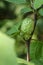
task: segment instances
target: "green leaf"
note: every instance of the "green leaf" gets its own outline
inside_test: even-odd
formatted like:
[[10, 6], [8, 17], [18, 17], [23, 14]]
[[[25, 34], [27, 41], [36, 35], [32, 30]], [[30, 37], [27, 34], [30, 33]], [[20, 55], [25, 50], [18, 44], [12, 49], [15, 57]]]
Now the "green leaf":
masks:
[[15, 40], [14, 40], [11, 38], [7, 36], [1, 32], [0, 33], [0, 65], [17, 65], [16, 57], [14, 47]]
[[40, 60], [40, 59], [42, 56], [42, 52], [43, 42], [37, 41], [32, 41], [30, 47], [30, 54], [31, 60], [37, 60], [35, 59], [39, 60]]
[[7, 0], [7, 1], [18, 4], [25, 3], [26, 3], [26, 0]]
[[33, 60], [32, 62], [36, 65], [43, 65], [43, 62], [39, 60]]
[[24, 14], [28, 12], [31, 12], [33, 10], [29, 7], [26, 7], [21, 10], [21, 14]]
[[34, 0], [34, 6], [33, 4], [34, 9], [37, 9], [43, 4], [43, 0]]
[[42, 7], [39, 11], [39, 13], [42, 17], [43, 15], [43, 9]]
[[19, 64], [20, 65], [43, 65], [43, 62], [39, 61], [40, 60], [35, 60], [28, 62], [25, 60], [18, 58], [17, 59], [17, 60]]
[[33, 65], [35, 64], [31, 62], [27, 62], [27, 61], [23, 59], [17, 58], [18, 63], [22, 65], [22, 64], [27, 65]]
[[42, 51], [42, 44], [40, 43], [38, 43], [36, 50], [35, 57], [36, 55], [36, 59], [39, 59], [41, 57]]
[[39, 35], [41, 35], [42, 34], [43, 36], [43, 18], [41, 18], [37, 20], [37, 30]]
[[9, 35], [11, 35], [19, 32], [19, 28], [21, 24], [21, 22], [19, 22], [15, 24], [7, 33]]

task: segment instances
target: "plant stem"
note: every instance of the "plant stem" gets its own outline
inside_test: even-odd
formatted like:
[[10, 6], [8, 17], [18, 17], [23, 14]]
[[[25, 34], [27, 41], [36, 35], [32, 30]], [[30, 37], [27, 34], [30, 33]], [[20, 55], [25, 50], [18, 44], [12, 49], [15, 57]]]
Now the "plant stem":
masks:
[[[30, 41], [28, 40], [28, 41], [26, 41], [26, 47], [27, 47], [27, 61], [30, 61]], [[29, 41], [29, 42], [28, 42]]]
[[26, 40], [27, 52], [27, 61], [30, 61], [30, 45], [32, 37], [34, 33], [37, 22], [37, 14], [35, 10], [34, 17], [34, 27], [30, 37], [28, 40]]

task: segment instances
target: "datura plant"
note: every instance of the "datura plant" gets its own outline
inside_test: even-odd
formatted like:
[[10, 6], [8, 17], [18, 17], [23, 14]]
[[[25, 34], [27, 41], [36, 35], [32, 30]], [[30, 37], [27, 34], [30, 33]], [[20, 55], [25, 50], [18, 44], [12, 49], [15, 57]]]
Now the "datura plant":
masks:
[[[13, 43], [17, 43], [14, 45], [16, 45], [17, 53], [21, 53], [16, 55], [19, 56], [21, 58], [22, 57], [26, 59], [27, 61], [31, 61], [35, 63], [34, 65], [43, 65], [43, 0], [0, 0], [0, 32], [1, 30], [0, 35], [0, 65], [25, 65], [23, 63], [24, 63], [26, 62], [22, 61], [22, 64], [15, 64], [18, 62], [16, 62], [16, 58], [15, 49], [13, 48], [15, 48]], [[3, 33], [7, 34], [9, 36], [4, 35]], [[12, 41], [14, 40], [17, 42]], [[30, 65], [32, 64], [27, 64]], [[37, 36], [37, 40], [36, 38]], [[26, 48], [26, 52], [25, 50]], [[23, 53], [22, 51], [23, 49]]]

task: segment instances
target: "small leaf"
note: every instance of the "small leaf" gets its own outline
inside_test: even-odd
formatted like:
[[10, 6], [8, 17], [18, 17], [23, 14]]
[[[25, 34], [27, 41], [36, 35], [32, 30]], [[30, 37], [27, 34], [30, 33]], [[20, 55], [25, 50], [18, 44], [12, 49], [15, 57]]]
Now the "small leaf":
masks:
[[18, 4], [25, 3], [26, 3], [26, 0], [7, 0], [7, 1]]
[[43, 6], [43, 0], [34, 0], [34, 6], [33, 4], [34, 9], [38, 9], [42, 4]]
[[33, 10], [29, 7], [26, 7], [22, 9], [21, 12], [23, 14], [28, 13], [26, 12], [31, 12]]
[[42, 7], [39, 11], [39, 13], [42, 17], [43, 15], [43, 9]]
[[21, 22], [19, 22], [15, 24], [7, 33], [9, 35], [11, 35], [19, 32], [19, 28], [21, 24]]

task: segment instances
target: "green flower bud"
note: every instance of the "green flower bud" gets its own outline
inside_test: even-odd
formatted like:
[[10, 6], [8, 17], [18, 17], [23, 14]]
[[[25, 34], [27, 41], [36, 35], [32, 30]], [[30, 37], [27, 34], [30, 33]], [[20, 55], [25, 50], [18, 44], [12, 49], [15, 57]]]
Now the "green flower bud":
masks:
[[33, 31], [34, 25], [34, 21], [30, 18], [25, 18], [27, 19], [23, 20], [21, 27], [21, 31], [23, 35], [27, 38], [29, 38], [32, 31]]

